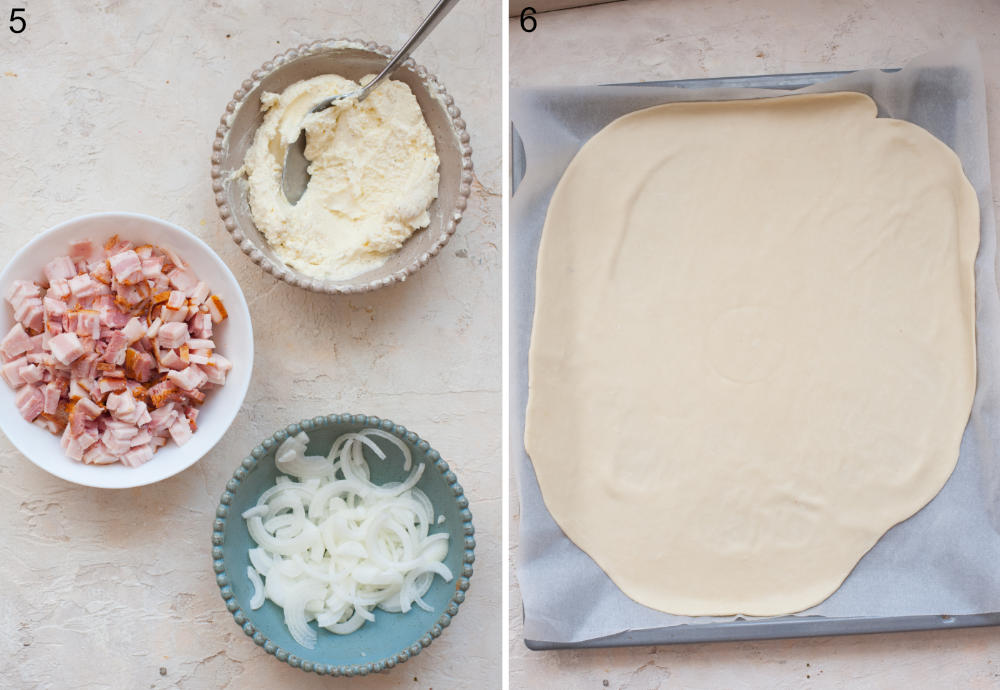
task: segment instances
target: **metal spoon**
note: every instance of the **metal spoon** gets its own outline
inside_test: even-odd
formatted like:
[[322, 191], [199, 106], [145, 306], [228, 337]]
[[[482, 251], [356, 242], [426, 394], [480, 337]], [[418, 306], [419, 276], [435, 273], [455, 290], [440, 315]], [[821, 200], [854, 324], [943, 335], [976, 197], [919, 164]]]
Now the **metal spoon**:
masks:
[[[350, 92], [336, 95], [321, 102], [309, 112], [313, 113], [326, 109], [337, 100], [353, 98], [359, 102], [363, 101], [378, 84], [392, 73], [410, 54], [452, 8], [459, 0], [440, 0], [420, 25], [378, 75], [365, 86]], [[300, 127], [298, 138], [287, 148], [282, 175], [282, 186], [284, 194], [291, 204], [295, 204], [302, 196], [310, 179], [308, 168], [309, 162], [305, 155], [306, 140]]]

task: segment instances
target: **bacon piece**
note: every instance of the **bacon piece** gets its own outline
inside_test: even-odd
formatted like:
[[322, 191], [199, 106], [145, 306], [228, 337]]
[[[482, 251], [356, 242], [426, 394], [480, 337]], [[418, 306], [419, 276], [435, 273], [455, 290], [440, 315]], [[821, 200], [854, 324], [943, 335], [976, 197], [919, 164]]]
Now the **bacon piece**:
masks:
[[164, 323], [159, 329], [157, 336], [157, 340], [160, 347], [170, 349], [177, 348], [184, 344], [188, 341], [189, 335], [188, 328], [186, 324], [182, 322], [173, 322], [169, 323]]
[[212, 295], [206, 303], [208, 306], [209, 311], [213, 323], [217, 324], [224, 320], [229, 316], [221, 300], [217, 295]]
[[50, 283], [48, 294], [53, 296], [58, 299], [64, 299], [70, 296], [71, 290], [67, 280], [55, 280]]
[[164, 262], [164, 258], [161, 256], [152, 256], [149, 258], [142, 260], [142, 269], [143, 276], [147, 279], [154, 279], [158, 277], [164, 277], [162, 271]]
[[78, 359], [70, 366], [71, 374], [80, 378], [92, 378], [92, 372], [100, 356], [95, 352], [91, 352], [84, 355]]
[[69, 256], [74, 261], [91, 261], [95, 256], [95, 248], [92, 242], [88, 239], [84, 239], [71, 242]]
[[24, 298], [37, 297], [42, 294], [42, 288], [34, 282], [25, 280], [15, 280], [10, 285], [5, 295], [5, 299], [16, 309]]
[[71, 293], [78, 299], [88, 298], [100, 294], [100, 290], [101, 284], [96, 281], [88, 274], [82, 274], [73, 278], [68, 281]]
[[170, 284], [187, 295], [191, 291], [197, 286], [198, 280], [194, 273], [185, 267], [178, 267], [171, 271], [167, 274]]
[[129, 345], [134, 343], [144, 337], [146, 333], [146, 326], [142, 323], [138, 317], [132, 317], [124, 326], [122, 331]]
[[17, 391], [15, 398], [15, 403], [21, 415], [26, 421], [31, 422], [42, 413], [44, 406], [44, 398], [39, 388], [29, 385], [25, 385]]
[[87, 464], [111, 464], [118, 461], [118, 456], [110, 452], [108, 448], [102, 443], [97, 443], [90, 448], [83, 456], [83, 462]]
[[98, 381], [98, 389], [101, 394], [114, 393], [119, 393], [127, 390], [127, 383], [124, 377], [103, 376]]
[[169, 402], [162, 406], [153, 410], [150, 414], [150, 421], [146, 428], [152, 435], [164, 431], [176, 420], [179, 415], [174, 402]]
[[84, 353], [84, 349], [76, 333], [65, 333], [52, 337], [48, 342], [49, 348], [55, 358], [63, 364], [69, 364], [78, 358]]
[[96, 261], [89, 268], [90, 274], [99, 282], [105, 285], [109, 285], [113, 282], [113, 277], [111, 269], [107, 261]]
[[0, 352], [7, 358], [13, 358], [31, 349], [31, 341], [29, 336], [20, 323], [15, 323], [0, 343]]
[[176, 399], [180, 391], [171, 382], [164, 380], [151, 387], [148, 391], [147, 396], [152, 403], [154, 408], [160, 408]]
[[96, 311], [86, 309], [77, 311], [76, 326], [75, 332], [81, 336], [87, 336], [97, 341], [101, 336], [101, 321], [99, 313]]
[[182, 323], [186, 321], [190, 315], [190, 308], [186, 305], [174, 310], [164, 308], [159, 313], [159, 314], [163, 321], [167, 323], [171, 322], [178, 323]]
[[50, 415], [56, 414], [59, 408], [59, 401], [63, 393], [62, 386], [54, 382], [48, 382], [43, 389], [43, 413]]
[[131, 445], [134, 447], [147, 444], [151, 442], [153, 435], [149, 432], [147, 428], [141, 428], [138, 434], [131, 439], [130, 440]]
[[26, 364], [19, 369], [18, 372], [19, 377], [27, 384], [34, 384], [42, 382], [44, 377], [44, 372], [41, 368], [34, 364]]
[[211, 338], [213, 334], [211, 314], [199, 312], [193, 316], [190, 322], [190, 327], [191, 333], [195, 338], [206, 339]]
[[62, 256], [54, 259], [46, 265], [43, 272], [50, 283], [54, 280], [74, 278], [77, 274], [76, 267], [72, 259], [68, 256]]
[[172, 424], [169, 428], [169, 432], [171, 437], [178, 446], [181, 446], [189, 440], [193, 434], [190, 425], [186, 419], [179, 419]]
[[46, 296], [43, 301], [43, 307], [48, 318], [53, 319], [61, 319], [66, 312], [67, 308], [66, 304], [63, 301]]
[[124, 364], [126, 354], [125, 353], [128, 344], [128, 340], [124, 333], [120, 331], [114, 331], [107, 343], [102, 359], [105, 362], [111, 363], [117, 366]]
[[148, 443], [135, 446], [121, 457], [121, 462], [125, 465], [131, 467], [137, 467], [151, 460], [155, 451]]
[[126, 349], [124, 365], [126, 375], [131, 378], [143, 383], [147, 382], [151, 379], [156, 368], [156, 362], [150, 354], [142, 352], [132, 348]]
[[44, 307], [41, 299], [37, 297], [30, 297], [23, 300], [14, 312], [14, 318], [30, 331], [39, 332], [44, 329]]
[[16, 389], [25, 384], [18, 371], [28, 363], [27, 357], [20, 357], [20, 358], [9, 361], [0, 368], [0, 373], [11, 388]]
[[68, 432], [71, 438], [79, 436], [86, 430], [88, 422], [92, 422], [100, 417], [103, 409], [89, 398], [83, 396], [73, 404], [68, 413]]
[[168, 299], [166, 300], [165, 307], [173, 311], [176, 311], [187, 305], [187, 299], [185, 293], [177, 290], [174, 290], [169, 293]]
[[198, 388], [207, 382], [207, 375], [197, 366], [189, 366], [181, 371], [172, 371], [168, 373], [167, 378], [172, 382], [185, 391], [191, 391]]
[[[119, 458], [131, 449], [130, 438], [121, 438], [115, 435], [109, 426], [101, 436], [101, 442], [106, 446], [108, 451]], [[138, 429], [133, 428], [137, 434]]]
[[193, 305], [198, 306], [205, 302], [210, 293], [210, 287], [203, 281], [199, 281], [189, 294], [190, 299]]
[[168, 369], [179, 370], [184, 368], [188, 365], [179, 354], [177, 350], [172, 349], [160, 353], [160, 364], [162, 369]]
[[134, 397], [127, 392], [119, 392], [111, 393], [108, 397], [105, 406], [108, 411], [116, 418], [131, 414], [136, 409], [136, 401]]

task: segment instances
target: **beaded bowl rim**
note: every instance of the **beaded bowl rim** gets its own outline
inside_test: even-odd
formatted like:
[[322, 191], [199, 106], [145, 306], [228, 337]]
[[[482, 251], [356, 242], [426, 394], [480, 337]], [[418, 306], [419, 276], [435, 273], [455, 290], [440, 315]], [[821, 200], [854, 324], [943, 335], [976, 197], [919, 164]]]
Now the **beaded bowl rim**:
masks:
[[[475, 532], [468, 500], [455, 474], [440, 454], [418, 435], [402, 426], [375, 416], [344, 414], [331, 414], [302, 420], [278, 430], [259, 444], [240, 463], [227, 483], [216, 509], [211, 542], [213, 567], [220, 593], [236, 624], [259, 646], [269, 654], [295, 668], [321, 675], [353, 677], [388, 670], [417, 655], [448, 627], [464, 600], [472, 577], [475, 558]], [[250, 620], [237, 601], [226, 568], [223, 550], [227, 518], [234, 495], [247, 475], [259, 466], [259, 460], [292, 435], [343, 423], [381, 429], [411, 444], [426, 455], [451, 490], [462, 517], [463, 552], [461, 573], [456, 577], [454, 591], [444, 610], [431, 627], [407, 647], [382, 659], [364, 664], [327, 664], [306, 659], [290, 653], [270, 640]]]
[[444, 225], [431, 247], [417, 256], [411, 263], [386, 276], [358, 283], [336, 284], [331, 281], [312, 278], [294, 271], [282, 262], [272, 260], [259, 250], [240, 228], [225, 198], [223, 183], [227, 173], [221, 168], [222, 154], [231, 126], [231, 121], [237, 110], [244, 105], [249, 94], [268, 76], [300, 57], [351, 47], [372, 52], [388, 59], [395, 53], [391, 48], [374, 42], [348, 38], [332, 38], [306, 43], [276, 55], [251, 73], [250, 78], [244, 81], [226, 106], [214, 139], [211, 161], [212, 190], [219, 215], [232, 239], [251, 260], [267, 273], [293, 286], [325, 294], [354, 294], [367, 292], [405, 280], [425, 265], [440, 252], [455, 232], [468, 204], [473, 176], [472, 150], [466, 124], [452, 97], [434, 74], [408, 57], [401, 65], [409, 69], [426, 85], [429, 93], [442, 102], [458, 141], [461, 160], [458, 195], [449, 214], [444, 216]]

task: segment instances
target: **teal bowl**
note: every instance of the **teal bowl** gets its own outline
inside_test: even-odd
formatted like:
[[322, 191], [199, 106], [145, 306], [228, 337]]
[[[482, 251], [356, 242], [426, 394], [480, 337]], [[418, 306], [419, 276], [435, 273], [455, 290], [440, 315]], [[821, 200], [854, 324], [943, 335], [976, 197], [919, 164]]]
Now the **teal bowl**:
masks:
[[[317, 417], [293, 424], [267, 438], [242, 461], [228, 482], [217, 509], [212, 538], [213, 566], [223, 599], [236, 624], [265, 652], [297, 669], [322, 675], [353, 676], [385, 671], [417, 655], [448, 627], [465, 598], [473, 571], [475, 541], [471, 513], [461, 485], [440, 454], [414, 433], [385, 419], [361, 415], [333, 415]], [[249, 608], [253, 588], [246, 575], [249, 549], [254, 546], [241, 513], [255, 505], [260, 494], [274, 484], [279, 473], [274, 462], [275, 451], [282, 441], [305, 430], [309, 437], [308, 454], [325, 456], [338, 436], [366, 428], [380, 428], [400, 438], [411, 450], [414, 463], [425, 462], [426, 468], [417, 486], [425, 492], [444, 522], [433, 527], [432, 532], [447, 531], [451, 536], [445, 564], [455, 576], [450, 583], [436, 577], [424, 600], [432, 609], [431, 613], [415, 607], [405, 614], [375, 610], [376, 620], [345, 636], [318, 629], [317, 647], [309, 650], [297, 644], [285, 627], [282, 610], [268, 599], [257, 611]], [[383, 445], [387, 460], [370, 462], [372, 481], [379, 484], [404, 480], [402, 451], [388, 444]]]

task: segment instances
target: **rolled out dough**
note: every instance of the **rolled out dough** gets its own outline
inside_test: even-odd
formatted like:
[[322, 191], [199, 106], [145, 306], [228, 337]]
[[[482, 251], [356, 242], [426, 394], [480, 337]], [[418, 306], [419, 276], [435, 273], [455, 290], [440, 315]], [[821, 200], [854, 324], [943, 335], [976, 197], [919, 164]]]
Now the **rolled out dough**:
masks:
[[884, 532], [920, 509], [941, 489], [955, 466], [975, 387], [974, 262], [979, 240], [978, 202], [955, 154], [925, 130], [905, 121], [877, 118], [874, 101], [856, 92], [725, 102], [668, 104], [618, 118], [586, 143], [567, 169], [550, 202], [539, 251], [525, 441], [548, 509], [565, 533], [631, 598], [649, 607], [680, 615], [780, 615], [804, 610], [831, 595]]

